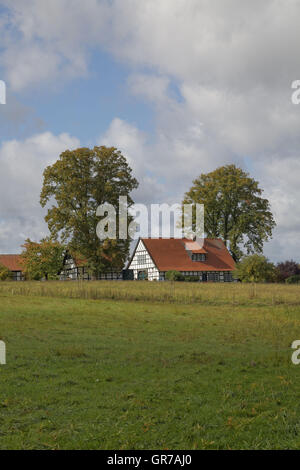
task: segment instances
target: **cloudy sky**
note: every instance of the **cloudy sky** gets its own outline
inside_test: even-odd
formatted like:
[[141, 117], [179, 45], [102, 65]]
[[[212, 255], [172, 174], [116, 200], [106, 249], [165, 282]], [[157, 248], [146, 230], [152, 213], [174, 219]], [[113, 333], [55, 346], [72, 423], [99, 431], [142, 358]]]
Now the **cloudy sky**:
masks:
[[43, 220], [44, 212], [38, 205], [44, 167], [56, 161], [63, 150], [81, 146], [114, 145], [123, 151], [140, 182], [140, 187], [135, 196], [136, 202], [179, 202], [194, 178], [202, 172], [210, 171], [223, 164], [236, 163], [257, 178], [271, 202], [277, 225], [273, 240], [265, 245], [265, 254], [274, 261], [293, 258], [300, 262], [300, 107], [291, 102], [292, 82], [300, 78], [300, 0], [102, 0], [0, 0], [0, 78], [7, 84], [7, 105], [0, 104], [0, 252], [18, 252], [25, 237], [39, 239], [47, 233]]

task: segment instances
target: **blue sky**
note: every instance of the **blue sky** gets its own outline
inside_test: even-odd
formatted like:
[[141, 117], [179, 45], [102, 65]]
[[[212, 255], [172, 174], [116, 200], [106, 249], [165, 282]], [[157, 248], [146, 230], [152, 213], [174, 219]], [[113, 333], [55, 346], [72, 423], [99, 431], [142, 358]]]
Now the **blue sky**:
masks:
[[225, 3], [218, 0], [149, 0], [145, 3], [138, 0], [53, 0], [47, 3], [36, 0], [0, 0], [0, 78], [7, 83], [7, 104], [0, 107], [0, 252], [18, 252], [25, 236], [39, 240], [48, 231], [42, 219], [45, 214], [38, 204], [43, 169], [55, 161], [63, 150], [80, 146], [115, 145], [126, 157], [141, 185], [134, 196], [137, 202], [179, 202], [195, 177], [224, 164], [235, 163], [250, 172], [260, 183], [271, 204], [277, 224], [273, 239], [265, 247], [265, 253], [273, 260], [296, 258], [300, 248], [299, 234], [300, 226], [299, 184], [300, 168], [300, 107], [291, 103], [291, 83], [300, 77], [300, 64], [297, 47], [300, 37], [298, 23], [300, 4], [278, 0], [244, 2], [229, 0]]
[[[83, 146], [95, 145], [100, 135], [104, 133], [112, 120], [116, 117], [126, 120], [149, 134], [153, 133], [154, 119], [154, 112], [152, 106], [140, 98], [133, 96], [128, 88], [127, 81], [131, 70], [123, 63], [119, 63], [107, 52], [97, 50], [89, 52], [89, 70], [86, 77], [74, 79], [65, 83], [55, 80], [51, 83], [42, 83], [32, 88], [13, 93], [10, 89], [8, 84], [7, 89], [8, 97], [12, 93], [17, 100], [25, 106], [34, 110], [35, 115], [40, 121], [38, 130], [49, 130], [55, 134], [66, 132], [79, 138]], [[28, 137], [32, 130], [23, 133], [23, 137]], [[1, 138], [7, 138], [4, 133]]]

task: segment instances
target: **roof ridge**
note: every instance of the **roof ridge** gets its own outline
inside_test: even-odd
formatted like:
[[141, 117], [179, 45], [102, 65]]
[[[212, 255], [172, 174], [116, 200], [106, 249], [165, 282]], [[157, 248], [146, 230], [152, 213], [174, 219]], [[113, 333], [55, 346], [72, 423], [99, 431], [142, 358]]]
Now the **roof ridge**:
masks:
[[21, 253], [17, 254], [0, 254], [0, 256], [21, 256]]

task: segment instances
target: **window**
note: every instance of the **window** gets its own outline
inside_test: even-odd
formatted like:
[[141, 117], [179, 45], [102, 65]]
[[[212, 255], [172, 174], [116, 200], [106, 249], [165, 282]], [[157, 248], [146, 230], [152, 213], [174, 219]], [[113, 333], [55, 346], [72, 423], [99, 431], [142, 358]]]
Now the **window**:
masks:
[[193, 253], [192, 256], [192, 261], [205, 261], [206, 259], [206, 255], [202, 253]]
[[138, 258], [138, 264], [142, 264], [142, 265], [146, 264], [146, 254], [140, 254], [142, 255], [138, 255], [137, 260]]
[[224, 282], [232, 282], [232, 276], [231, 272], [224, 272]]
[[219, 282], [219, 273], [213, 272], [209, 272], [208, 275], [208, 281]]
[[20, 272], [15, 271], [15, 273], [14, 271], [12, 277], [14, 281], [21, 281], [22, 279], [22, 273]]

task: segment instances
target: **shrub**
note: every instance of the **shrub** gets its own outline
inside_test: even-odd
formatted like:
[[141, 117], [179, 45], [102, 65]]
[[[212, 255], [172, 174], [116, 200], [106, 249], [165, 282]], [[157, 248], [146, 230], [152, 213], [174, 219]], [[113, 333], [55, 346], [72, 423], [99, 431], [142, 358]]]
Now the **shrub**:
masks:
[[274, 282], [276, 278], [276, 269], [273, 263], [269, 262], [267, 258], [262, 255], [254, 254], [243, 258], [240, 263], [238, 263], [235, 271], [234, 276], [243, 282]]
[[187, 282], [199, 282], [199, 276], [184, 276], [184, 281]]
[[277, 281], [280, 282], [284, 282], [286, 279], [291, 277], [295, 275], [299, 275], [300, 274], [300, 270], [298, 265], [295, 261], [291, 260], [290, 261], [286, 261], [284, 262], [278, 263], [276, 268], [277, 274]]
[[185, 276], [179, 272], [174, 270], [171, 270], [167, 272], [165, 276], [166, 280], [173, 281], [183, 281], [185, 280]]
[[294, 275], [289, 277], [285, 280], [286, 283], [291, 284], [296, 284], [300, 283], [300, 274], [296, 274], [298, 275]]
[[11, 273], [6, 267], [1, 264], [0, 265], [0, 281], [5, 281], [11, 279]]

